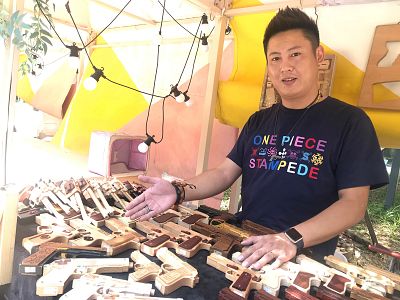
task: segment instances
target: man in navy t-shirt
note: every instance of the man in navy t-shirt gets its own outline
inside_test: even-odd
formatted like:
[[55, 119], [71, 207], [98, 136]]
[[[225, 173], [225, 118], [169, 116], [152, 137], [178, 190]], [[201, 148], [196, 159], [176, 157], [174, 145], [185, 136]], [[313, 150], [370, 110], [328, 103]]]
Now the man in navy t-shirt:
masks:
[[263, 42], [268, 68], [268, 74], [280, 98], [279, 102], [271, 107], [253, 114], [244, 127], [237, 142], [228, 156], [220, 166], [187, 181], [197, 189], [189, 188], [185, 184], [171, 183], [161, 179], [143, 176], [138, 179], [153, 185], [128, 205], [126, 216], [144, 220], [159, 214], [177, 203], [210, 197], [224, 191], [242, 174], [242, 211], [237, 215], [242, 219], [248, 219], [276, 230], [278, 234], [251, 237], [243, 241], [244, 249], [239, 257], [245, 267], [260, 268], [273, 260], [273, 268], [294, 257], [299, 250], [305, 247], [310, 249], [313, 258], [321, 261], [324, 256], [334, 253], [338, 234], [357, 223], [363, 218], [367, 206], [369, 190], [387, 184], [388, 178], [375, 132], [369, 117], [360, 109], [330, 97], [324, 98], [320, 95], [318, 83], [318, 65], [324, 58], [324, 50], [320, 44], [318, 28], [315, 22], [300, 10], [288, 7], [277, 13], [266, 29]]

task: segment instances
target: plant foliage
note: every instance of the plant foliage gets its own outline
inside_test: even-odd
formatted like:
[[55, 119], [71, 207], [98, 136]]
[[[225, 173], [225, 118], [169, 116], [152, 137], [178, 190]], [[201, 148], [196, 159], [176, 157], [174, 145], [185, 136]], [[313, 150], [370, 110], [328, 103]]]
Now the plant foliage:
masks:
[[[35, 74], [44, 67], [43, 58], [46, 54], [48, 50], [48, 47], [52, 45], [51, 41], [52, 37], [48, 23], [48, 20], [53, 25], [52, 17], [49, 8], [49, 0], [34, 0], [34, 10], [33, 15], [17, 11], [10, 15], [3, 7], [3, 1], [0, 5], [0, 38], [5, 41], [10, 38], [12, 43], [16, 46], [18, 50], [25, 54], [26, 54], [27, 60], [21, 63], [19, 67], [19, 70], [23, 75], [29, 73]], [[43, 19], [42, 12], [46, 15], [47, 20]]]

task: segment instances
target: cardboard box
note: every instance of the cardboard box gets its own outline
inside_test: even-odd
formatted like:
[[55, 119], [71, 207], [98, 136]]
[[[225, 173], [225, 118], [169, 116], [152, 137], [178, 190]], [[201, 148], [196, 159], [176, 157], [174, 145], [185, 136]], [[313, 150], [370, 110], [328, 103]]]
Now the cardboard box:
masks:
[[88, 162], [89, 171], [106, 177], [113, 176], [117, 177], [122, 176], [137, 176], [145, 173], [148, 165], [148, 153], [142, 153], [138, 151], [138, 145], [147, 138], [143, 136], [132, 136], [119, 133], [100, 131], [94, 131], [91, 135]]

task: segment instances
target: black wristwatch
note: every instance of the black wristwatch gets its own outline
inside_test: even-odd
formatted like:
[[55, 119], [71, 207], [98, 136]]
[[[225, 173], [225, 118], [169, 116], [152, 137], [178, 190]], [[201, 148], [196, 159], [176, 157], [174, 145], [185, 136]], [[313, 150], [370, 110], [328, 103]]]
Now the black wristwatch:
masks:
[[290, 228], [284, 232], [285, 236], [295, 245], [298, 251], [304, 248], [304, 244], [303, 237], [293, 226], [292, 228]]

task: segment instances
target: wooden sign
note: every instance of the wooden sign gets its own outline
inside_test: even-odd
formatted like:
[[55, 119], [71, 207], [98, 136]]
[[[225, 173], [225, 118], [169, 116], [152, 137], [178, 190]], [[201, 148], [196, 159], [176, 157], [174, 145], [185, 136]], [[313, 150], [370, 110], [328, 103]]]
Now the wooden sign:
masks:
[[377, 84], [396, 82], [400, 82], [400, 56], [398, 55], [391, 66], [381, 67], [377, 65], [389, 54], [388, 43], [393, 42], [400, 42], [400, 24], [395, 24], [391, 25], [381, 25], [376, 27], [375, 33], [369, 58], [361, 90], [358, 106], [363, 107], [396, 110], [400, 110], [400, 97], [397, 97], [379, 102], [374, 102], [373, 86]]

